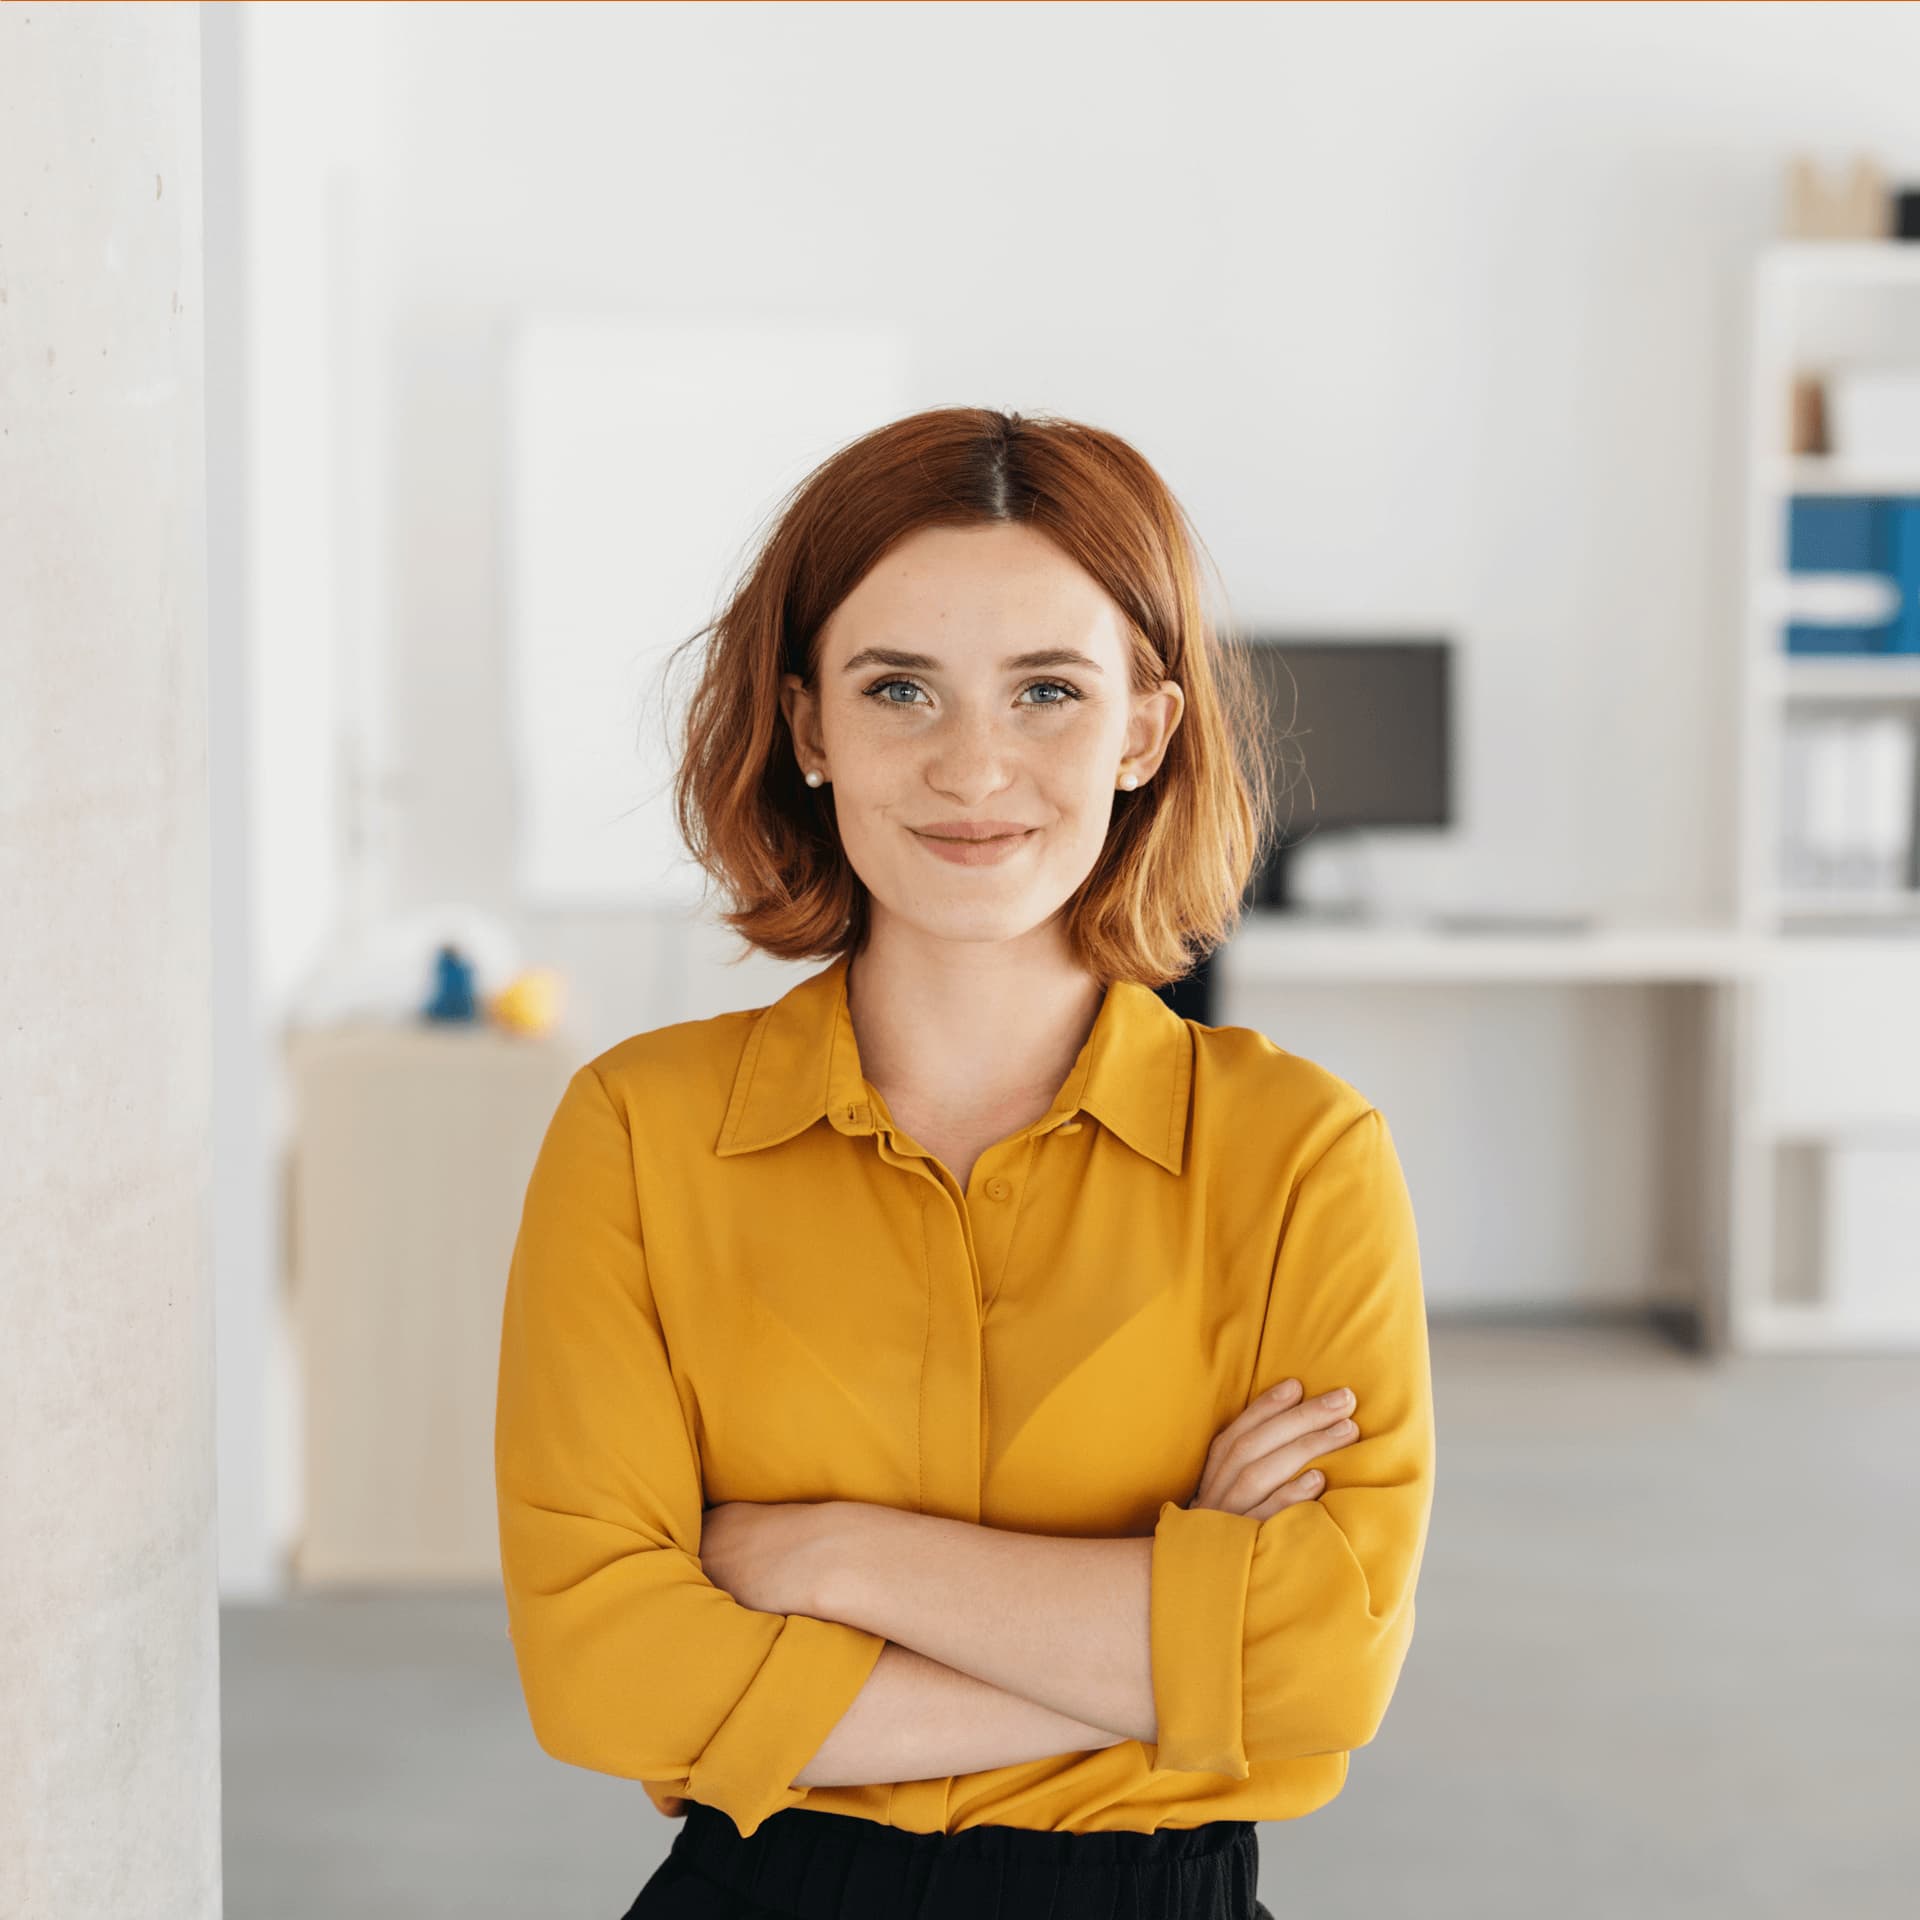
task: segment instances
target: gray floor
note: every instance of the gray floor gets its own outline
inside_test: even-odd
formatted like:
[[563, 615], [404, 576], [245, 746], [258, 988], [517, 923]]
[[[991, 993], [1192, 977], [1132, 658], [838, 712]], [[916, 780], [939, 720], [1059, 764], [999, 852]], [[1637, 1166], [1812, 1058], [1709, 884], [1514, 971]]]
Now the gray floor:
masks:
[[[1649, 1332], [1606, 1326], [1495, 1330], [1442, 1324], [1433, 1334], [1441, 1469], [1414, 1646], [1381, 1737], [1355, 1755], [1345, 1794], [1314, 1816], [1260, 1827], [1263, 1899], [1276, 1916], [1472, 1916], [1912, 1920], [1920, 1898], [1920, 1357], [1758, 1358], [1709, 1370]], [[228, 1920], [481, 1916], [617, 1920], [675, 1832], [634, 1785], [559, 1765], [538, 1750], [527, 1727], [497, 1594], [345, 1598], [223, 1609], [225, 1864]]]

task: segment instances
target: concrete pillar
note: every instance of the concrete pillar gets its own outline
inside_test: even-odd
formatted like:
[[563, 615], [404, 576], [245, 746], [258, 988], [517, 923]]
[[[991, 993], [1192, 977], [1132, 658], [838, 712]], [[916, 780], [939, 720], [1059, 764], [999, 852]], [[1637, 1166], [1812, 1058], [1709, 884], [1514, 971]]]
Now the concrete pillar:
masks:
[[191, 6], [17, 4], [0, 8], [0, 1913], [17, 1920], [119, 1915], [213, 1920], [221, 1906], [217, 1570], [209, 1245], [209, 841], [206, 746], [200, 8]]

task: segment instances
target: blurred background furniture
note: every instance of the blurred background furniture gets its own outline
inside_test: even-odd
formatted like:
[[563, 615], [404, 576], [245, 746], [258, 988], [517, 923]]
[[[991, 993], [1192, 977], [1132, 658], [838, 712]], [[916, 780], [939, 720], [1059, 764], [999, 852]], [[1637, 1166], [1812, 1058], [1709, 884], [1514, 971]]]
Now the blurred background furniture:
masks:
[[[1889, 551], [1854, 556], [1812, 551], [1805, 532], [1831, 502], [1855, 501], [1920, 528], [1920, 443], [1907, 395], [1920, 368], [1920, 245], [1868, 240], [1785, 240], [1762, 250], [1749, 277], [1745, 574], [1735, 699], [1739, 761], [1737, 920], [1765, 948], [1767, 967], [1739, 1004], [1730, 1182], [1729, 1334], [1739, 1350], [1920, 1346], [1920, 832], [1913, 779], [1914, 730], [1920, 727], [1920, 556]], [[1823, 591], [1885, 592], [1891, 618], [1822, 631], [1804, 616]], [[1796, 782], [1796, 737], [1836, 722], [1851, 729], [1811, 792]], [[1871, 799], [1867, 721], [1905, 750]], [[1822, 872], [1805, 867], [1808, 844], [1828, 857]]]
[[498, 1579], [492, 1436], [503, 1287], [529, 1174], [547, 1123], [581, 1051], [566, 1034], [520, 1037], [482, 1025], [363, 1023], [294, 1032], [287, 1043], [295, 1116], [287, 1164], [291, 1282], [302, 1398], [304, 1525], [293, 1552], [297, 1578], [307, 1586]]

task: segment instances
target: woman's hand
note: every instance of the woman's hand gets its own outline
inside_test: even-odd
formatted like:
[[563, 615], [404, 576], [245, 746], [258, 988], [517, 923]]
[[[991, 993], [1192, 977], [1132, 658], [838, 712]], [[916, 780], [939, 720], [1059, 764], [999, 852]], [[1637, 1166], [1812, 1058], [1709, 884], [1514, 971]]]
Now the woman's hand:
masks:
[[742, 1605], [762, 1612], [819, 1614], [827, 1576], [833, 1567], [832, 1502], [765, 1503], [733, 1501], [718, 1503], [703, 1510], [699, 1558], [704, 1574]]
[[1258, 1397], [1214, 1438], [1198, 1490], [1187, 1505], [1244, 1514], [1262, 1520], [1296, 1503], [1318, 1497], [1324, 1487], [1324, 1475], [1302, 1471], [1312, 1461], [1359, 1438], [1357, 1427], [1348, 1416], [1355, 1398], [1347, 1389], [1337, 1389], [1303, 1403], [1301, 1381], [1291, 1378]]

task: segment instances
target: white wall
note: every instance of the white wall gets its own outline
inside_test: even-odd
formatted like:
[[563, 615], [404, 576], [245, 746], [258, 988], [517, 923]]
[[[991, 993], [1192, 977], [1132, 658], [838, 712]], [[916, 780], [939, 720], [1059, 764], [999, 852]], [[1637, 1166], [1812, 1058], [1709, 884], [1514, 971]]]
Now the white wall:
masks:
[[[646, 917], [517, 915], [500, 579], [505, 347], [513, 315], [545, 307], [673, 320], [900, 324], [915, 341], [914, 401], [1043, 408], [1091, 419], [1133, 438], [1189, 505], [1247, 624], [1447, 628], [1461, 639], [1461, 822], [1451, 834], [1382, 836], [1365, 867], [1396, 905], [1575, 905], [1688, 918], [1731, 908], [1730, 722], [1745, 262], [1775, 230], [1785, 158], [1802, 146], [1834, 162], [1861, 148], [1920, 178], [1920, 9], [1880, 7], [1178, 5], [252, 8], [260, 246], [289, 263], [262, 351], [261, 455], [286, 475], [262, 543], [262, 731], [291, 746], [262, 786], [269, 991], [277, 995], [339, 892], [402, 908], [458, 897], [516, 918], [531, 954], [572, 972], [583, 1044], [768, 995], [788, 970], [702, 965], [732, 944]], [[1661, 1065], [1661, 1028], [1636, 997], [1549, 992], [1509, 995], [1249, 997], [1225, 1011], [1350, 1075], [1395, 1116], [1422, 1215], [1434, 1300], [1630, 1299], [1651, 1259], [1658, 1151], [1637, 1137]], [[346, 307], [328, 265], [314, 154], [331, 156], [358, 220]], [[1512, 1204], [1542, 1146], [1607, 1182], [1606, 1203]], [[318, 745], [340, 713], [365, 767], [343, 793]], [[333, 492], [303, 470], [332, 419]], [[340, 860], [349, 813], [366, 858]]]
[[209, 1276], [210, 904], [202, 181], [199, 16], [187, 7], [16, 7], [0, 10], [0, 719], [0, 1496], [0, 1915], [43, 1917], [126, 1911], [213, 1920], [221, 1913], [220, 1663], [216, 1595], [215, 1302]]
[[1464, 824], [1445, 845], [1410, 837], [1379, 877], [1419, 900], [1576, 898], [1686, 910], [1726, 899], [1724, 675], [1742, 266], [1772, 225], [1785, 149], [1870, 147], [1920, 170], [1909, 77], [1920, 54], [1920, 14], [1909, 8], [831, 6], [403, 9], [391, 24], [400, 110], [382, 132], [396, 277], [398, 753], [415, 774], [396, 877], [410, 897], [449, 885], [502, 904], [510, 795], [499, 788], [498, 361], [502, 322], [524, 304], [638, 310], [658, 318], [797, 317], [910, 322], [920, 337], [920, 400], [1044, 406], [1096, 419], [1136, 439], [1185, 497], [1250, 620], [1447, 623], [1465, 639]]

